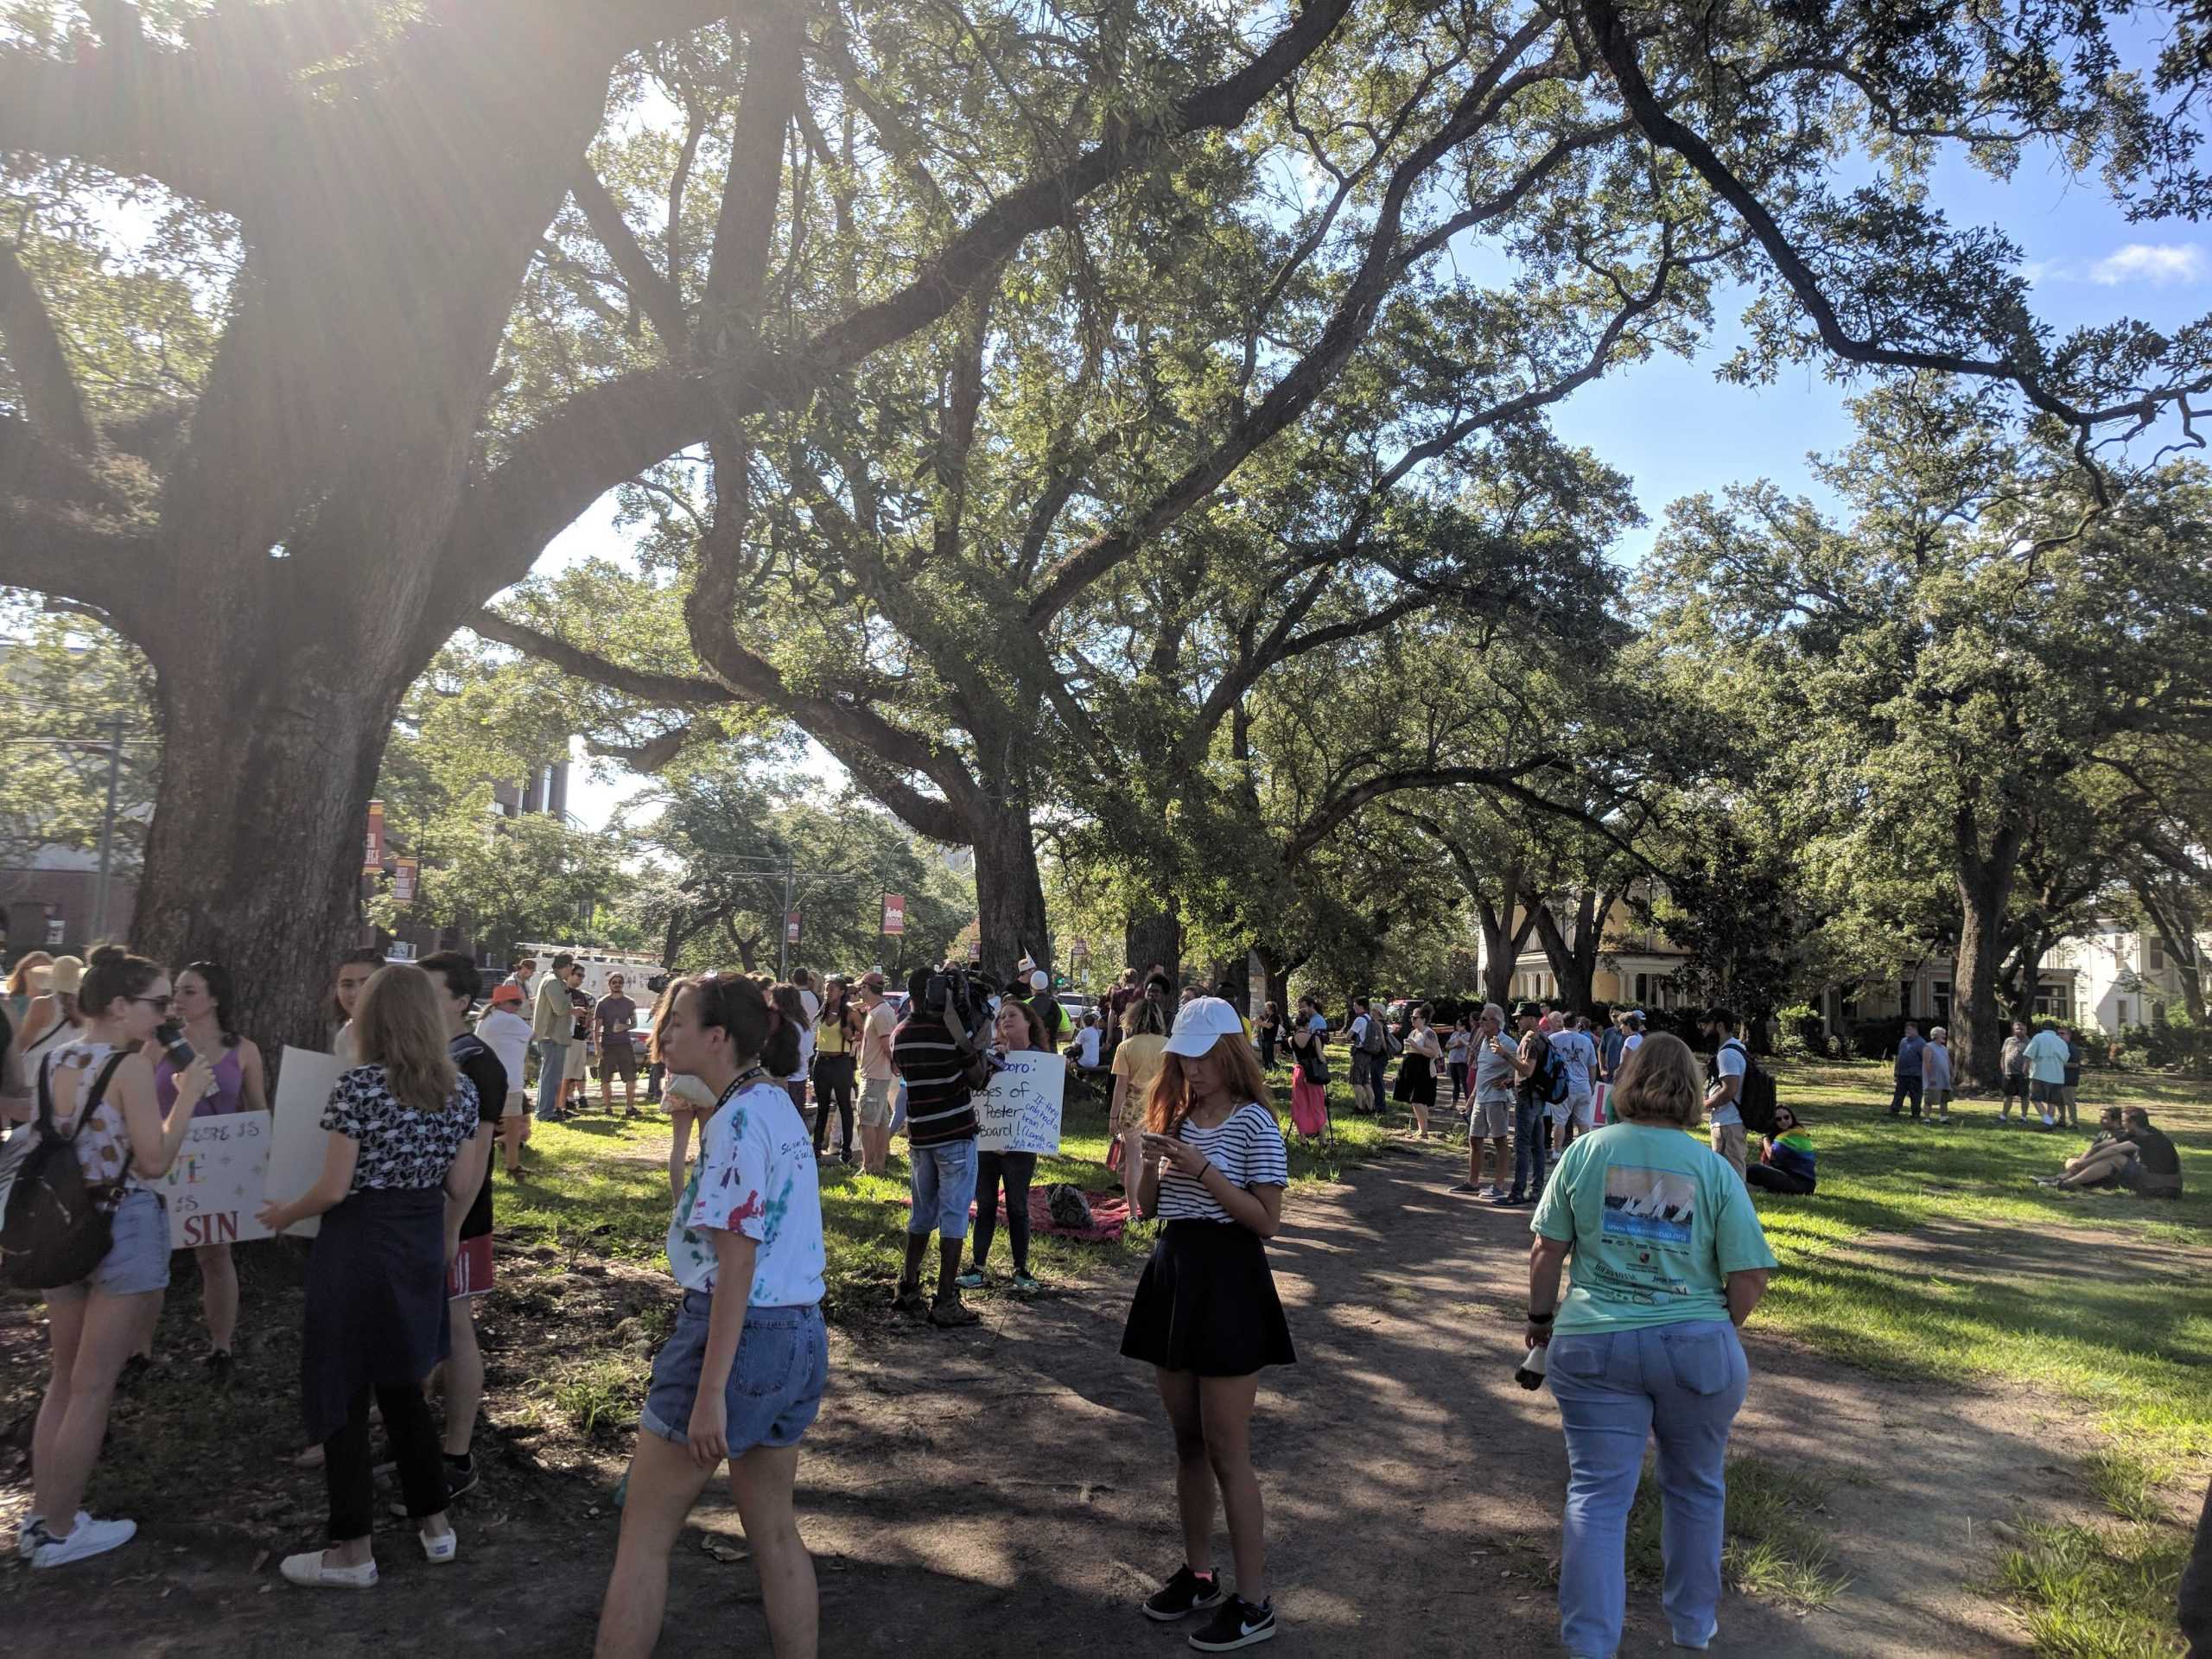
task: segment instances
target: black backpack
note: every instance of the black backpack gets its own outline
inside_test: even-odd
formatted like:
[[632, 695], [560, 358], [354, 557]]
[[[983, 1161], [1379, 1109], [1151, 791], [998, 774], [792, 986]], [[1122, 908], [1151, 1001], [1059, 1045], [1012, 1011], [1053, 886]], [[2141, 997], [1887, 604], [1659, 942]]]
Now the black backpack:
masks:
[[74, 1152], [74, 1140], [92, 1116], [124, 1055], [119, 1052], [110, 1057], [83, 1099], [71, 1135], [64, 1139], [57, 1131], [49, 1086], [51, 1059], [41, 1067], [37, 1086], [38, 1112], [35, 1133], [20, 1135], [0, 1160], [0, 1190], [4, 1190], [4, 1220], [0, 1220], [0, 1283], [18, 1290], [46, 1290], [80, 1282], [90, 1276], [107, 1254], [111, 1243], [111, 1218], [120, 1193], [118, 1185], [86, 1179]]
[[1742, 1041], [1731, 1038], [1721, 1047], [1734, 1047], [1743, 1055], [1745, 1069], [1738, 1086], [1738, 1110], [1748, 1134], [1765, 1135], [1772, 1130], [1777, 1103], [1777, 1087], [1772, 1074], [1759, 1066]]
[[1387, 1029], [1381, 1015], [1370, 1011], [1366, 1017], [1367, 1027], [1363, 1037], [1361, 1052], [1370, 1056], [1387, 1055], [1389, 1052]]

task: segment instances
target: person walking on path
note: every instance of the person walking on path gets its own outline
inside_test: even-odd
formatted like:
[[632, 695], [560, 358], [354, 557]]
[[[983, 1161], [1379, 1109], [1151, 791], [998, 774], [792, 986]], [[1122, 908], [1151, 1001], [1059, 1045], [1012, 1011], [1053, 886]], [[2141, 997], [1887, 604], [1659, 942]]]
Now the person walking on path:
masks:
[[[1295, 1363], [1295, 1353], [1263, 1244], [1278, 1231], [1287, 1177], [1287, 1147], [1273, 1113], [1263, 1103], [1267, 1086], [1232, 1004], [1205, 996], [1181, 1010], [1142, 1122], [1127, 1131], [1124, 1166], [1133, 1211], [1165, 1222], [1134, 1296], [1121, 1347], [1122, 1356], [1152, 1365], [1173, 1432], [1185, 1559], [1176, 1573], [1143, 1604], [1147, 1617], [1166, 1623], [1211, 1610], [1214, 1616], [1187, 1639], [1197, 1651], [1231, 1651], [1272, 1639], [1278, 1629], [1266, 1574], [1264, 1510], [1250, 1451], [1250, 1423], [1262, 1368]], [[1227, 1520], [1237, 1588], [1225, 1593], [1214, 1565], [1212, 1539], [1217, 1497]]]
[[[1655, 1034], [1626, 1065], [1612, 1097], [1619, 1122], [1580, 1138], [1569, 1148], [1532, 1220], [1527, 1344], [1547, 1349], [1547, 1374], [1560, 1409], [1569, 1465], [1559, 1580], [1561, 1643], [1574, 1659], [1610, 1659], [1620, 1647], [1626, 1592], [1624, 1534], [1649, 1438], [1657, 1438], [1664, 1607], [1677, 1646], [1706, 1649], [1717, 1635], [1726, 1501], [1725, 1455], [1731, 1428], [1747, 1392], [1748, 1366], [1737, 1331], [1758, 1305], [1775, 1263], [1745, 1185], [1721, 1160], [1681, 1131], [1696, 1129], [1703, 1108], [1697, 1064], [1685, 1044], [1668, 1034]], [[1573, 1262], [1571, 1289], [1560, 1299], [1561, 1272]]]
[[[193, 1115], [200, 1117], [269, 1110], [263, 1058], [257, 1045], [235, 1031], [235, 990], [230, 972], [219, 964], [204, 961], [191, 964], [175, 977], [172, 1009], [194, 1053], [213, 1058], [213, 1084], [196, 1103]], [[228, 1386], [239, 1311], [238, 1281], [230, 1244], [218, 1241], [193, 1247], [211, 1347], [202, 1361], [211, 1384]], [[179, 1071], [165, 1055], [155, 1070], [157, 1106], [165, 1113], [175, 1104]], [[149, 1364], [160, 1305], [155, 1304], [138, 1353]]]
[[825, 1261], [817, 1166], [805, 1123], [775, 1077], [795, 1065], [798, 1033], [753, 979], [728, 973], [677, 982], [660, 1037], [671, 1071], [699, 1077], [718, 1102], [702, 1130], [699, 1160], [672, 1216], [666, 1243], [671, 1271], [683, 1291], [673, 1332], [656, 1357], [626, 1482], [616, 1556], [601, 1610], [594, 1659], [645, 1659], [658, 1643], [665, 1610], [670, 1556], [696, 1501], [727, 1459], [731, 1493], [758, 1575], [772, 1650], [778, 1659], [815, 1659], [820, 1609], [814, 1569], [795, 1522], [794, 1491], [802, 1439], [817, 1417], [828, 1378], [828, 1347], [822, 1307]]
[[[960, 1289], [981, 1289], [986, 1282], [989, 1254], [996, 1232], [1001, 1185], [1004, 1186], [1007, 1230], [1013, 1255], [1013, 1288], [1024, 1294], [1035, 1294], [1042, 1287], [1029, 1271], [1030, 1218], [1028, 1200], [1039, 1157], [1034, 1152], [978, 1151], [975, 1218], [971, 1224], [970, 1267], [955, 1280]], [[994, 1033], [997, 1054], [1033, 1051], [1051, 1052], [1046, 1044], [1044, 1022], [1033, 1005], [1012, 999], [1002, 1001], [995, 1016]]]
[[1387, 1050], [1382, 1037], [1380, 1017], [1374, 1014], [1367, 998], [1354, 998], [1348, 1033], [1351, 1047], [1351, 1085], [1354, 1111], [1370, 1116], [1379, 1110], [1381, 1081], [1387, 1069]]
[[834, 1108], [838, 1117], [841, 1140], [840, 1161], [849, 1166], [854, 1161], [855, 1081], [861, 1026], [861, 1010], [850, 1000], [849, 982], [842, 974], [831, 974], [825, 979], [823, 999], [813, 1022], [814, 1055], [811, 1073], [817, 1112], [811, 1141], [817, 1157], [825, 1155], [827, 1128]]
[[474, 1198], [469, 1161], [461, 1154], [480, 1123], [474, 1084], [454, 1066], [435, 987], [421, 968], [401, 963], [378, 970], [362, 994], [354, 1026], [360, 1063], [342, 1073], [321, 1119], [327, 1146], [316, 1182], [296, 1199], [268, 1203], [258, 1219], [275, 1234], [311, 1216], [322, 1220], [308, 1265], [302, 1359], [303, 1405], [309, 1440], [323, 1444], [331, 1546], [286, 1557], [279, 1570], [288, 1581], [302, 1586], [367, 1589], [378, 1579], [371, 1544], [375, 1499], [368, 1413], [373, 1395], [390, 1439], [406, 1509], [427, 1560], [439, 1565], [455, 1560], [458, 1542], [447, 1518], [447, 1470], [422, 1383], [449, 1351], [446, 1267], [459, 1248], [448, 1205]]
[[2024, 1049], [2024, 1058], [2029, 1071], [2031, 1099], [2041, 1113], [2041, 1125], [2046, 1131], [2056, 1127], [2056, 1115], [2062, 1110], [2065, 1069], [2071, 1050], [2055, 1026], [2045, 1025], [2036, 1032]]
[[884, 995], [885, 980], [880, 972], [870, 971], [859, 981], [859, 997], [862, 1012], [858, 1061], [860, 1088], [858, 1113], [862, 1173], [880, 1176], [887, 1171], [894, 1110], [892, 1046], [898, 1022], [896, 1014]]
[[[1748, 1156], [1747, 1135], [1740, 1109], [1745, 1080], [1749, 1066], [1748, 1048], [1738, 1034], [1733, 1011], [1716, 1007], [1707, 1012], [1700, 1020], [1701, 1033], [1717, 1045], [1705, 1101], [1713, 1150], [1742, 1178], [1746, 1173]], [[1916, 1058], [1915, 1116], [1918, 1116], [1917, 1063]]]
[[1442, 1060], [1442, 1047], [1428, 1022], [1426, 1009], [1409, 1009], [1400, 1039], [1403, 1056], [1393, 1092], [1395, 1102], [1409, 1106], [1414, 1120], [1416, 1141], [1427, 1139], [1430, 1116], [1435, 1103], [1436, 1069]]
[[2079, 1030], [2068, 1027], [2062, 1032], [2069, 1048], [2060, 1098], [2059, 1121], [2063, 1126], [2078, 1128], [2078, 1095], [2081, 1073], [2085, 1051]]
[[[1509, 1148], [1515, 1110], [1516, 1052], [1503, 1038], [1503, 1011], [1493, 1002], [1481, 1009], [1473, 1049], [1474, 1101], [1470, 1122], [1468, 1177], [1455, 1191], [1497, 1200], [1504, 1197], [1510, 1154]], [[1486, 1141], [1492, 1149], [1492, 1178], [1487, 1187], [1483, 1186], [1483, 1152]]]
[[1551, 1041], [1539, 1028], [1541, 1014], [1537, 1003], [1523, 1001], [1515, 1011], [1521, 1034], [1513, 1065], [1516, 1084], [1513, 1189], [1500, 1202], [1507, 1206], [1536, 1203], [1546, 1183], [1549, 1119], [1548, 1101], [1544, 1096], [1546, 1070]]
[[1953, 1076], [1947, 1027], [1932, 1027], [1921, 1057], [1924, 1098], [1929, 1122], [1942, 1126], [1951, 1122], [1948, 1108], [1953, 1091]]
[[18, 1553], [37, 1571], [55, 1568], [115, 1549], [136, 1535], [134, 1521], [92, 1518], [79, 1507], [104, 1443], [117, 1379], [168, 1283], [169, 1226], [157, 1183], [175, 1160], [199, 1100], [213, 1083], [213, 1062], [202, 1054], [184, 1072], [166, 1116], [158, 1109], [149, 1046], [171, 1005], [171, 982], [160, 964], [111, 945], [92, 950], [78, 993], [83, 1033], [46, 1054], [35, 1081], [37, 1116], [29, 1135], [59, 1136], [66, 1126], [80, 1174], [110, 1206], [110, 1247], [93, 1270], [79, 1282], [43, 1287], [52, 1369], [34, 1423], [31, 1444], [32, 1503], [18, 1533]]
[[[899, 1312], [925, 1315], [933, 1325], [953, 1328], [975, 1325], [979, 1315], [962, 1305], [957, 1282], [976, 1180], [979, 1124], [966, 1075], [969, 1046], [987, 1040], [983, 1033], [968, 1027], [956, 990], [947, 986], [961, 970], [950, 966], [939, 970], [918, 969], [909, 980], [909, 1015], [894, 1034], [894, 1064], [906, 1087], [912, 1206], [906, 1227], [905, 1261], [893, 1304]], [[935, 1298], [925, 1303], [921, 1289], [922, 1269], [933, 1231], [939, 1239]], [[941, 1003], [931, 1008], [929, 1000], [932, 980], [938, 981]], [[957, 1039], [947, 1020], [962, 1024], [963, 1034]]]
[[1313, 997], [1305, 996], [1299, 999], [1296, 1019], [1290, 1030], [1288, 1041], [1293, 1066], [1291, 1113], [1294, 1128], [1306, 1139], [1326, 1138], [1331, 1128], [1326, 1091], [1329, 1077], [1325, 1052], [1328, 1027]]
[[2002, 1092], [1999, 1126], [2010, 1126], [2012, 1105], [2016, 1097], [2019, 1100], [2022, 1122], [2027, 1120], [2030, 1090], [2025, 1052], [2031, 1036], [2025, 1021], [2015, 1020], [2001, 1048]]
[[1915, 1122], [1922, 1118], [1923, 1076], [1923, 1054], [1925, 1046], [1916, 1021], [1905, 1020], [1893, 1066], [1893, 1096], [1886, 1115], [1895, 1118], [1909, 1099]]
[[536, 1114], [541, 1122], [560, 1122], [564, 1116], [562, 1109], [568, 1050], [572, 1042], [574, 1020], [569, 999], [568, 972], [573, 963], [573, 957], [565, 952], [556, 955], [549, 969], [537, 981], [532, 1014], [532, 1033], [540, 1063]]
[[639, 1116], [635, 1097], [637, 1074], [635, 1046], [632, 1034], [637, 1012], [636, 1001], [626, 994], [626, 976], [616, 971], [607, 977], [607, 993], [594, 1004], [592, 1015], [600, 1058], [599, 1071], [602, 1110], [612, 1113], [612, 1081], [619, 1074], [624, 1084], [624, 1114], [632, 1119]]
[[1567, 1020], [1551, 1040], [1566, 1069], [1568, 1088], [1565, 1100], [1549, 1104], [1548, 1110], [1554, 1134], [1554, 1154], [1563, 1152], [1576, 1135], [1594, 1128], [1594, 1096], [1599, 1068], [1598, 1050], [1587, 1015], [1577, 1015]]

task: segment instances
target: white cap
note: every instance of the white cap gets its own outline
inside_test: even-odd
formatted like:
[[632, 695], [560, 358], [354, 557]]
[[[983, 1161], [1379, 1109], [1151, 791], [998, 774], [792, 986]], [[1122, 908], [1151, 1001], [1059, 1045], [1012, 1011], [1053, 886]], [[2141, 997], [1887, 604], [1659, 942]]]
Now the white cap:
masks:
[[1185, 1058], [1199, 1058], [1208, 1053], [1221, 1036], [1243, 1036], [1242, 1020], [1233, 1005], [1223, 998], [1198, 997], [1184, 1005], [1178, 1013], [1165, 1052]]
[[1050, 988], [1050, 978], [1043, 970], [1036, 970], [1030, 975], [1029, 982], [1032, 991], [1043, 992]]

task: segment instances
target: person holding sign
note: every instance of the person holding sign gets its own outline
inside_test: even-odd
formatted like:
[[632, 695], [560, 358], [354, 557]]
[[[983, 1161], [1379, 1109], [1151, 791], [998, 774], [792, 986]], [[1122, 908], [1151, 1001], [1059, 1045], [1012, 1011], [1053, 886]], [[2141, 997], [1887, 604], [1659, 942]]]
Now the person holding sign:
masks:
[[[194, 1117], [268, 1110], [264, 1062], [257, 1045], [236, 1033], [232, 1011], [235, 991], [230, 972], [220, 964], [203, 960], [192, 964], [175, 976], [173, 1007], [188, 1046], [196, 1056], [213, 1056], [213, 1085], [194, 1108]], [[211, 1344], [204, 1361], [210, 1382], [218, 1387], [228, 1386], [239, 1306], [238, 1279], [228, 1242], [194, 1244], [193, 1251], [201, 1280], [203, 1305]], [[157, 1103], [165, 1111], [175, 1104], [179, 1073], [173, 1059], [165, 1057], [155, 1069]], [[160, 1310], [154, 1306], [139, 1352], [150, 1363], [154, 1328]]]
[[323, 1445], [331, 1547], [288, 1556], [279, 1569], [288, 1581], [306, 1586], [365, 1589], [378, 1582], [371, 1539], [374, 1498], [368, 1412], [372, 1394], [381, 1411], [406, 1505], [427, 1560], [438, 1564], [455, 1560], [458, 1541], [446, 1517], [447, 1470], [422, 1382], [448, 1352], [447, 1269], [454, 1243], [448, 1229], [448, 1201], [471, 1202], [479, 1173], [460, 1154], [480, 1128], [476, 1088], [450, 1056], [447, 1025], [431, 976], [413, 964], [394, 963], [376, 972], [360, 995], [351, 1031], [359, 1063], [342, 1072], [321, 1120], [327, 1138], [321, 1173], [310, 1190], [289, 1202], [270, 1201], [257, 1218], [274, 1233], [315, 1216], [322, 1221], [308, 1267], [302, 1370], [308, 1436]]
[[673, 982], [658, 1041], [671, 1073], [697, 1077], [711, 1090], [716, 1105], [703, 1126], [698, 1163], [676, 1206], [666, 1240], [671, 1270], [683, 1292], [672, 1335], [657, 1355], [626, 1488], [618, 1551], [601, 1611], [596, 1659], [642, 1659], [655, 1649], [665, 1610], [671, 1553], [696, 1500], [724, 1462], [760, 1585], [772, 1649], [779, 1659], [813, 1659], [820, 1611], [813, 1567], [794, 1521], [793, 1496], [801, 1439], [817, 1417], [828, 1377], [828, 1348], [822, 1306], [825, 1261], [817, 1166], [804, 1120], [777, 1078], [796, 1065], [804, 1008], [795, 1021], [766, 995], [765, 982], [727, 973]]
[[[1277, 1627], [1266, 1580], [1263, 1503], [1250, 1456], [1249, 1429], [1260, 1369], [1296, 1362], [1289, 1332], [1262, 1244], [1278, 1230], [1287, 1176], [1287, 1147], [1267, 1098], [1266, 1081], [1233, 1005], [1206, 996], [1179, 1012], [1141, 1122], [1126, 1132], [1125, 1176], [1133, 1209], [1166, 1222], [1134, 1297], [1120, 1352], [1153, 1365], [1173, 1433], [1185, 1563], [1143, 1605], [1147, 1617], [1165, 1623], [1211, 1609], [1216, 1615], [1188, 1639], [1198, 1651], [1227, 1651], [1272, 1639]], [[1225, 1593], [1211, 1561], [1217, 1491], [1226, 1515], [1238, 1586]]]
[[72, 1127], [72, 1149], [87, 1184], [111, 1194], [109, 1249], [86, 1280], [44, 1288], [53, 1368], [35, 1421], [32, 1443], [33, 1503], [18, 1535], [18, 1553], [37, 1569], [57, 1567], [117, 1548], [134, 1536], [137, 1523], [124, 1519], [94, 1519], [78, 1509], [103, 1442], [116, 1382], [152, 1306], [157, 1308], [168, 1279], [169, 1226], [155, 1183], [168, 1172], [191, 1125], [192, 1107], [210, 1083], [213, 1069], [203, 1056], [187, 1069], [166, 1118], [156, 1107], [153, 1070], [146, 1051], [171, 1004], [171, 984], [162, 965], [111, 945], [92, 950], [79, 993], [85, 1032], [46, 1057], [35, 1084], [42, 1121]]
[[[1000, 1189], [1003, 1183], [1007, 1226], [1014, 1262], [1013, 1287], [1023, 1294], [1034, 1294], [1042, 1286], [1029, 1272], [1030, 1220], [1028, 1198], [1039, 1157], [1035, 1152], [984, 1150], [977, 1154], [976, 1214], [971, 1228], [972, 1266], [955, 1281], [961, 1289], [980, 1289], [985, 1282], [988, 1259], [995, 1233]], [[1013, 1052], [1048, 1051], [1044, 1022], [1030, 1003], [1010, 998], [1002, 1001], [995, 1014], [994, 1031], [996, 1055]]]

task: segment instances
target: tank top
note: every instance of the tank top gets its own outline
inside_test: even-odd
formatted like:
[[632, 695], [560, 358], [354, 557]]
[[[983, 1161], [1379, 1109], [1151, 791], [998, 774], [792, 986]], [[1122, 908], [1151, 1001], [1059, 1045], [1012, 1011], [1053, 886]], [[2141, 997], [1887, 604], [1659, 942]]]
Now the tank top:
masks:
[[[213, 1071], [215, 1087], [194, 1107], [194, 1118], [233, 1114], [246, 1109], [242, 1096], [242, 1065], [240, 1046], [234, 1045], [225, 1047]], [[156, 1067], [156, 1100], [164, 1115], [175, 1103], [177, 1071], [165, 1057]]]
[[[108, 1090], [74, 1135], [73, 1147], [81, 1171], [88, 1180], [99, 1183], [119, 1182], [124, 1191], [155, 1190], [131, 1170], [131, 1148], [117, 1087], [111, 1079]], [[41, 1065], [60, 1130], [68, 1128], [59, 1078], [64, 1071], [75, 1070], [80, 1074], [73, 1086], [77, 1116], [82, 1116], [81, 1102], [116, 1049], [105, 1042], [76, 1040], [51, 1050]]]
[[35, 1077], [36, 1067], [48, 1053], [56, 1052], [81, 1037], [81, 1028], [66, 1020], [58, 1020], [45, 1029], [23, 1052], [22, 1059], [27, 1077]]
[[847, 1028], [842, 1017], [819, 1020], [815, 1026], [816, 1051], [818, 1054], [831, 1056], [842, 1055], [851, 1052], [847, 1039]]

